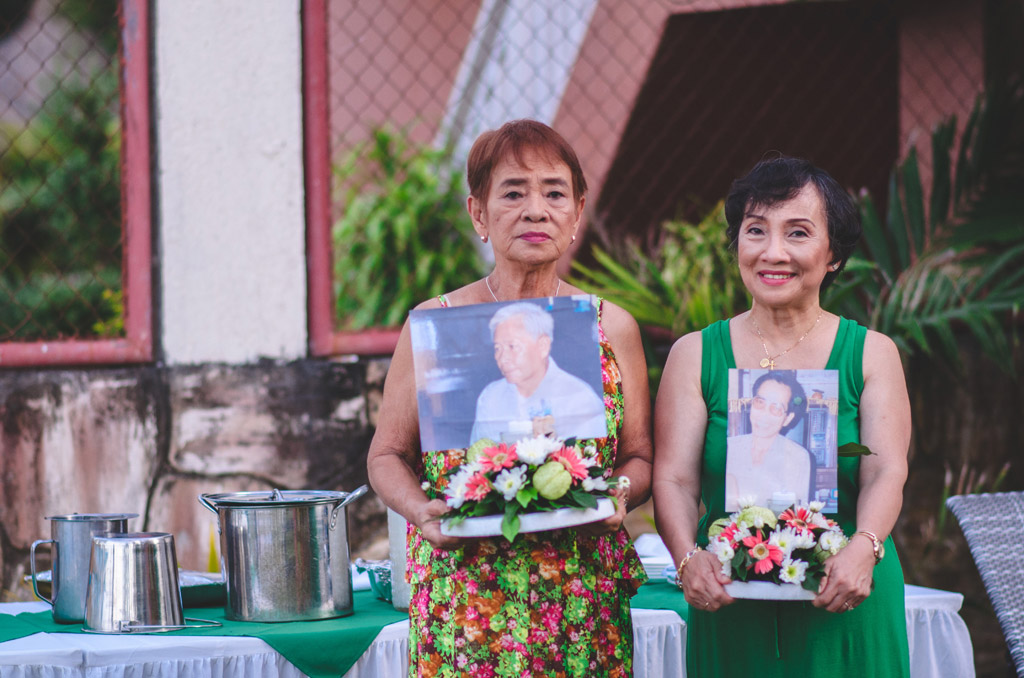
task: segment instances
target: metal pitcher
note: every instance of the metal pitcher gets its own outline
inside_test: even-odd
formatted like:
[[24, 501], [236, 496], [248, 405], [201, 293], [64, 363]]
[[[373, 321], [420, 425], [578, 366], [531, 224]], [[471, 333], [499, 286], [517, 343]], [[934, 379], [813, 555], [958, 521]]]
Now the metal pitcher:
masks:
[[[91, 557], [86, 600], [84, 631], [94, 633], [145, 633], [171, 630], [197, 626], [220, 626], [218, 622], [184, 619], [179, 583], [174, 540], [172, 534], [157, 532], [99, 535], [92, 539]], [[186, 625], [186, 621], [206, 622]]]
[[[69, 624], [84, 622], [91, 549], [93, 535], [127, 532], [127, 521], [139, 515], [134, 513], [100, 514], [75, 514], [45, 517], [51, 521], [51, 539], [34, 541], [30, 550], [30, 564], [33, 588], [37, 596], [51, 604], [54, 621]], [[40, 593], [37, 580], [36, 550], [42, 544], [51, 544], [51, 597], [47, 598]]]

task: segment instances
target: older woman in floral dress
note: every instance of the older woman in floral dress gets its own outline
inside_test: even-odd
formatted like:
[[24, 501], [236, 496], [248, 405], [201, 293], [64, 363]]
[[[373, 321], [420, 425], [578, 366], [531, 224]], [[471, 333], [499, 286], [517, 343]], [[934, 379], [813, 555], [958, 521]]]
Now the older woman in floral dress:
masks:
[[[464, 462], [466, 449], [421, 452], [409, 325], [405, 325], [387, 377], [378, 427], [367, 459], [371, 483], [383, 501], [410, 521], [408, 574], [413, 589], [410, 610], [410, 676], [630, 676], [632, 671], [632, 633], [629, 600], [646, 577], [622, 523], [628, 506], [644, 502], [649, 494], [652, 457], [646, 364], [636, 323], [628, 313], [608, 302], [598, 304], [598, 321], [607, 434], [587, 442], [596, 448], [598, 462], [607, 472], [630, 478], [630, 491], [620, 491], [617, 513], [602, 522], [580, 527], [519, 535], [511, 544], [502, 538], [458, 539], [440, 533], [440, 520], [449, 508], [440, 498], [447, 471]], [[585, 202], [586, 183], [574, 150], [553, 129], [536, 121], [520, 120], [483, 134], [474, 144], [468, 162], [469, 197], [467, 206], [477, 235], [494, 248], [495, 268], [488, 277], [420, 305], [424, 309], [583, 293], [557, 276], [556, 263], [577, 235]]]

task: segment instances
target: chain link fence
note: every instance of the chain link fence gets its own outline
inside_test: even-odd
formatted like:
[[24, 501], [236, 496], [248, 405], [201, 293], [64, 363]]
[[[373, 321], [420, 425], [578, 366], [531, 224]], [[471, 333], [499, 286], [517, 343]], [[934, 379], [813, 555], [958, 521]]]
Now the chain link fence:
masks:
[[5, 2], [0, 24], [0, 342], [114, 337], [123, 335], [122, 291], [122, 245], [118, 47], [118, 0], [12, 0]]
[[[591, 186], [587, 212], [588, 232], [577, 255], [585, 259], [588, 242], [658, 242], [662, 222], [675, 218], [699, 219], [726, 194], [730, 182], [767, 154], [800, 155], [823, 167], [854, 192], [866, 188], [884, 204], [892, 165], [914, 145], [921, 156], [924, 186], [930, 181], [930, 132], [939, 121], [956, 114], [962, 126], [992, 70], [1006, 31], [1019, 29], [999, 20], [990, 3], [947, 0], [763, 2], [744, 0], [339, 0], [328, 3], [327, 18], [331, 159], [338, 169], [334, 219], [344, 221], [356, 196], [386, 190], [374, 141], [382, 128], [411, 148], [440, 151], [459, 182], [469, 147], [479, 133], [515, 118], [532, 117], [554, 125], [576, 148]], [[359, 297], [367, 292], [351, 282], [358, 261], [349, 254], [347, 240], [334, 239], [336, 295]], [[388, 247], [392, 260], [401, 256], [401, 248]], [[431, 232], [423, 231], [423, 242], [433, 243]]]

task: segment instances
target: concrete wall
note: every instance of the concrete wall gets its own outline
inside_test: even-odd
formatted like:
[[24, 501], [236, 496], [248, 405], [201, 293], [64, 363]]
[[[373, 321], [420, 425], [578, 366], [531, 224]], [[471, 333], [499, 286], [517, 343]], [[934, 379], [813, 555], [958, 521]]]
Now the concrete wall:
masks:
[[[0, 586], [4, 598], [24, 598], [30, 594], [23, 582], [31, 541], [50, 537], [48, 516], [79, 512], [135, 512], [140, 517], [129, 522], [129, 529], [174, 533], [180, 567], [205, 570], [210, 559], [210, 536], [216, 534], [216, 517], [198, 504], [198, 493], [280, 489], [351, 490], [366, 482], [365, 456], [388, 360], [347, 363], [306, 360], [286, 363], [270, 361], [246, 365], [208, 364], [197, 366], [8, 372], [0, 382]], [[383, 531], [383, 506], [371, 495], [349, 506], [350, 542], [359, 549]]]
[[302, 148], [301, 25], [300, 0], [225, 1], [177, 0], [154, 3], [156, 148], [159, 216], [160, 290], [163, 353], [168, 364], [246, 363], [263, 357], [293, 359], [306, 355], [306, 286]]

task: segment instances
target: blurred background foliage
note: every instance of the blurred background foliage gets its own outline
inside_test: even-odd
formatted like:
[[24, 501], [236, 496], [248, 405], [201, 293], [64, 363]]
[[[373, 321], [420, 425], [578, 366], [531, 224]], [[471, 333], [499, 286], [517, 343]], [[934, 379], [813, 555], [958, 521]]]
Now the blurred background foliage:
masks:
[[335, 171], [343, 213], [333, 226], [336, 314], [344, 329], [401, 326], [409, 310], [419, 302], [470, 283], [483, 275], [483, 263], [472, 237], [474, 232], [465, 205], [462, 174], [448, 170], [447, 156], [443, 152], [410, 143], [402, 133], [386, 128], [375, 129], [367, 148], [359, 145]]
[[112, 68], [87, 82], [77, 82], [55, 89], [25, 130], [4, 130], [10, 143], [0, 155], [0, 298], [14, 303], [0, 303], [0, 341], [95, 335], [94, 325], [108, 332], [120, 325], [118, 305], [111, 303], [112, 294], [120, 294], [121, 254], [120, 130], [117, 108], [118, 86], [116, 71]]

